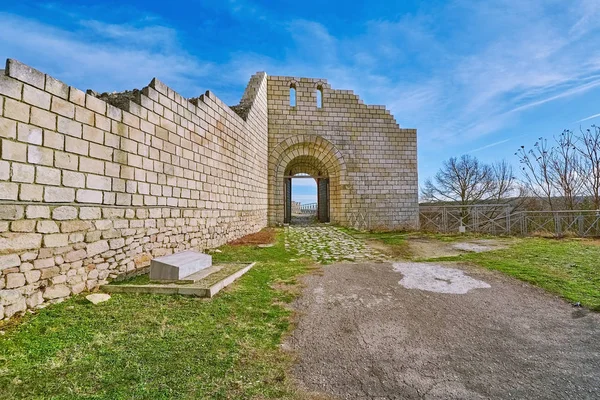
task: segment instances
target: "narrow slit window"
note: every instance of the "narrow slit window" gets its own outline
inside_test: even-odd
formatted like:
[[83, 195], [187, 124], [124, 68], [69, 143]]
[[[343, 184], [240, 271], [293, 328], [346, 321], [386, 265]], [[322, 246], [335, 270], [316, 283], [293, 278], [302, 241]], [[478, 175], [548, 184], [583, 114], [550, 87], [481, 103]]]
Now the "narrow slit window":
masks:
[[296, 88], [294, 84], [291, 84], [290, 87], [290, 93], [289, 91], [290, 99], [290, 107], [295, 107], [296, 105]]
[[316, 102], [317, 108], [322, 108], [323, 106], [323, 91], [322, 86], [318, 86], [316, 92]]

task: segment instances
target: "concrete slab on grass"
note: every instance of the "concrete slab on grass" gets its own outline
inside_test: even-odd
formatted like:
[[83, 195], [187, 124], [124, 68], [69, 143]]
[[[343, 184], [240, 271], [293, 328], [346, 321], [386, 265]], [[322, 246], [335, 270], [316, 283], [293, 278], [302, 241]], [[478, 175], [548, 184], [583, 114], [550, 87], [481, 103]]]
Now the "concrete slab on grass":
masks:
[[[256, 263], [251, 263], [237, 270], [231, 274], [215, 282], [206, 283], [209, 274], [202, 279], [185, 284], [179, 282], [175, 283], [155, 283], [151, 282], [147, 284], [124, 284], [112, 285], [110, 284], [101, 286], [101, 290], [107, 293], [141, 293], [174, 295], [175, 294], [207, 298], [211, 298], [224, 288], [231, 284], [242, 276], [253, 267]], [[214, 267], [220, 267], [217, 271], [213, 270], [212, 273], [223, 270], [224, 265], [219, 265]]]
[[150, 279], [160, 281], [176, 281], [181, 280], [189, 276], [212, 266], [212, 256], [191, 250], [181, 252], [161, 257], [156, 258], [151, 261], [150, 272]]

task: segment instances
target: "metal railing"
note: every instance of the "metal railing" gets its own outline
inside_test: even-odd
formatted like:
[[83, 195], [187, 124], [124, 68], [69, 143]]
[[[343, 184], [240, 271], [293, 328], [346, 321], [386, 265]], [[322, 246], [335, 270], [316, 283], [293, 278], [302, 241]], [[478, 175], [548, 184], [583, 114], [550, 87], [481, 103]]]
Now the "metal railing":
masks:
[[419, 214], [420, 229], [425, 231], [449, 233], [458, 232], [468, 232], [505, 235], [551, 235], [557, 237], [570, 236], [591, 237], [600, 236], [600, 210], [523, 211], [516, 211], [509, 205], [484, 205], [456, 206], [421, 206]]
[[301, 204], [300, 208], [300, 212], [303, 214], [316, 214], [317, 210], [317, 203], [309, 203], [305, 204]]

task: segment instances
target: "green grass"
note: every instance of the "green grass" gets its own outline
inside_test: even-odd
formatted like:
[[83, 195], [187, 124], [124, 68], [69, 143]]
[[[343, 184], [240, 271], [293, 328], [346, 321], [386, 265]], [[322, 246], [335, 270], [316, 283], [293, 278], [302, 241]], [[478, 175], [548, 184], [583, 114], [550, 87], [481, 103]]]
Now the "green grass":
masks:
[[435, 260], [456, 261], [469, 261], [489, 269], [497, 270], [532, 284], [539, 286], [572, 302], [579, 302], [583, 305], [595, 311], [600, 311], [600, 243], [586, 240], [565, 239], [561, 240], [533, 238], [526, 238], [516, 242], [507, 249], [480, 253], [470, 253], [455, 257], [439, 258]]
[[285, 374], [292, 360], [278, 349], [282, 339], [290, 327], [290, 310], [284, 306], [295, 297], [294, 290], [275, 290], [274, 287], [292, 287], [299, 275], [307, 272], [310, 268], [300, 261], [290, 262], [294, 255], [286, 252], [279, 234], [277, 246], [269, 248], [258, 248], [254, 246], [222, 247], [223, 253], [213, 254], [215, 263], [257, 260], [257, 265], [232, 286], [210, 301], [180, 296], [138, 295], [113, 295], [110, 301], [94, 306], [81, 295], [26, 316], [20, 322], [0, 327], [6, 334], [0, 337], [0, 399], [234, 399], [261, 398], [283, 399], [295, 398], [296, 394]]

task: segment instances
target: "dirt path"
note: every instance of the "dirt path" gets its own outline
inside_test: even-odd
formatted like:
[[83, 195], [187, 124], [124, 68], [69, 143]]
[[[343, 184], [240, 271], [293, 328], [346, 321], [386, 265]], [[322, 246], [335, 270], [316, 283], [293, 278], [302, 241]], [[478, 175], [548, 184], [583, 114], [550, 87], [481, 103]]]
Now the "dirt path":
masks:
[[361, 264], [338, 264], [325, 267], [323, 276], [306, 276], [304, 294], [295, 304], [300, 316], [298, 325], [286, 345], [299, 356], [294, 375], [305, 389], [343, 399], [520, 399], [597, 399], [600, 386], [600, 315], [576, 309], [565, 302], [538, 289], [501, 274], [463, 265], [449, 264], [414, 269], [408, 264], [365, 263]]

